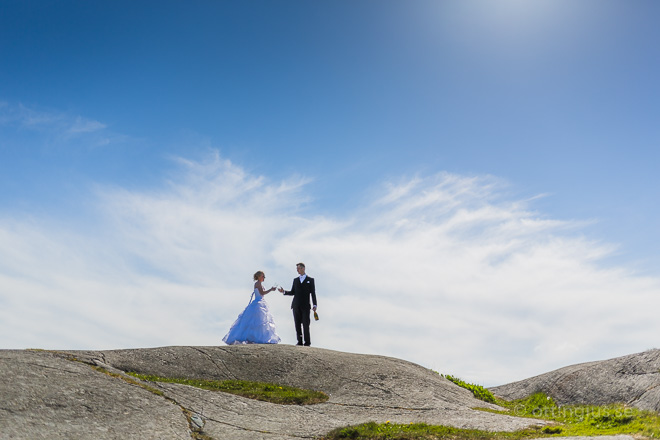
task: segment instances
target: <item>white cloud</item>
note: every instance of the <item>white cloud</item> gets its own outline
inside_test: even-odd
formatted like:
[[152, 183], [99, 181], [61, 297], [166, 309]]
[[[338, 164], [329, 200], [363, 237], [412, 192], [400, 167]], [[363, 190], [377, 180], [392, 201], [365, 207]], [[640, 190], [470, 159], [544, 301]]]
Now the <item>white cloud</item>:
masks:
[[79, 116], [71, 122], [69, 127], [66, 132], [71, 135], [74, 135], [82, 133], [89, 133], [105, 129], [106, 125], [97, 121], [85, 119]]
[[45, 134], [49, 142], [62, 143], [68, 143], [75, 139], [82, 141], [87, 145], [95, 147], [103, 146], [111, 143], [113, 139], [118, 140], [125, 139], [125, 137], [107, 133], [107, 125], [95, 120], [71, 115], [63, 112], [38, 109], [20, 104], [12, 104], [5, 102], [0, 102], [0, 125], [13, 126], [21, 129]]
[[[599, 262], [613, 251], [611, 246], [587, 241], [576, 233], [583, 224], [548, 219], [530, 209], [530, 201], [506, 200], [504, 184], [493, 177], [468, 177], [444, 173], [387, 183], [371, 205], [336, 218], [309, 215], [305, 179], [275, 183], [249, 173], [215, 154], [203, 163], [179, 159], [182, 172], [157, 192], [104, 188], [97, 192], [101, 218], [94, 234], [67, 231], [49, 224], [25, 223], [13, 218], [0, 221], [0, 339], [4, 348], [111, 348], [185, 344], [217, 344], [249, 299], [254, 271], [264, 269], [269, 283], [289, 284], [295, 274], [294, 264], [303, 260], [317, 281], [320, 321], [312, 326], [313, 344], [319, 347], [400, 357], [472, 381], [493, 385], [519, 379], [573, 363], [625, 354], [652, 347], [660, 328], [655, 313], [660, 285], [658, 278], [640, 277], [622, 268], [606, 267]], [[294, 343], [289, 299], [273, 293], [267, 297], [284, 343]]]

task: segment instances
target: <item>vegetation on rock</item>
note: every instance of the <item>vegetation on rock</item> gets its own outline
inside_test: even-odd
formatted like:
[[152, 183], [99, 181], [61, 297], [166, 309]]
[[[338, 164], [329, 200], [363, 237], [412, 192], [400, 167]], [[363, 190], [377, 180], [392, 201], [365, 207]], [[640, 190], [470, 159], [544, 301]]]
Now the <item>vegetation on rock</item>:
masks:
[[597, 406], [583, 405], [560, 406], [550, 397], [542, 393], [537, 393], [525, 399], [508, 401], [495, 398], [495, 403], [504, 409], [500, 411], [482, 409], [482, 410], [554, 422], [550, 425], [541, 425], [513, 432], [495, 432], [429, 425], [421, 423], [399, 424], [387, 422], [378, 424], [373, 422], [332, 430], [323, 440], [351, 439], [358, 440], [481, 440], [489, 439], [518, 440], [547, 437], [582, 436], [594, 436], [626, 434], [636, 437], [653, 438], [660, 438], [660, 414], [628, 407], [622, 404]]
[[248, 398], [280, 404], [305, 405], [320, 403], [328, 400], [329, 396], [322, 392], [269, 383], [238, 380], [229, 380], [219, 381], [199, 379], [175, 378], [168, 378], [152, 375], [141, 374], [133, 372], [129, 372], [128, 374], [139, 379], [152, 382], [158, 382], [182, 384], [208, 390], [226, 392]]
[[650, 411], [646, 411], [620, 404], [600, 405], [570, 405], [560, 406], [550, 397], [543, 393], [536, 393], [524, 399], [509, 401], [498, 399], [496, 403], [500, 406], [506, 408], [505, 412], [520, 417], [528, 417], [551, 421], [556, 423], [552, 432], [545, 432], [549, 434], [560, 434], [564, 436], [591, 436], [625, 434], [654, 438], [660, 437], [660, 414]]
[[491, 403], [495, 403], [496, 399], [490, 391], [482, 386], [473, 384], [467, 383], [460, 379], [456, 377], [449, 375], [440, 375], [449, 380], [457, 385], [472, 391], [474, 397], [480, 400]]

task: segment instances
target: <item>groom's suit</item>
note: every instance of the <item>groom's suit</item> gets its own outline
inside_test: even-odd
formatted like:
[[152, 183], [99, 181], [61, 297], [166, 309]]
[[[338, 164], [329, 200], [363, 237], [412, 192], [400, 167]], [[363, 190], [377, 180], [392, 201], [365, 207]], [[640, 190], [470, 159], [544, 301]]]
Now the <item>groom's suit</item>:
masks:
[[310, 296], [314, 306], [318, 306], [316, 296], [314, 279], [307, 275], [302, 283], [299, 276], [294, 279], [291, 291], [285, 291], [284, 295], [293, 296], [291, 308], [292, 308], [294, 317], [294, 322], [296, 329], [297, 340], [299, 345], [303, 345], [303, 336], [304, 338], [304, 345], [311, 346], [310, 332], [309, 328], [310, 324]]

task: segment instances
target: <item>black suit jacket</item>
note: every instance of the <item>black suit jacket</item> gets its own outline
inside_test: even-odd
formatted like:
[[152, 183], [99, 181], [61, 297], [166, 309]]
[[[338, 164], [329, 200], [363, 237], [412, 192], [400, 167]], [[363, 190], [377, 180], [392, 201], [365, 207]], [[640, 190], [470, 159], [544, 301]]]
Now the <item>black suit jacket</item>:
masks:
[[310, 301], [310, 295], [312, 300], [313, 305], [316, 306], [317, 304], [314, 279], [309, 276], [307, 276], [301, 284], [299, 276], [294, 279], [291, 291], [285, 291], [284, 295], [294, 296], [293, 297], [291, 308], [297, 308], [309, 310], [311, 308]]

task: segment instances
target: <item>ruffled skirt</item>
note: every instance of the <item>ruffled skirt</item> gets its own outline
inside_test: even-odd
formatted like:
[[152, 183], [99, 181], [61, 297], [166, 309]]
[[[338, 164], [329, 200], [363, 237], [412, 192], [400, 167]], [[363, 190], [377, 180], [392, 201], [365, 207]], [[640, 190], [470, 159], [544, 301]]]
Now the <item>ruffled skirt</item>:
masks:
[[275, 344], [281, 341], [280, 337], [276, 334], [275, 325], [273, 318], [269, 311], [268, 306], [265, 300], [259, 297], [254, 299], [244, 310], [238, 317], [231, 327], [228, 333], [224, 336], [223, 341], [229, 345], [254, 343], [259, 344]]

